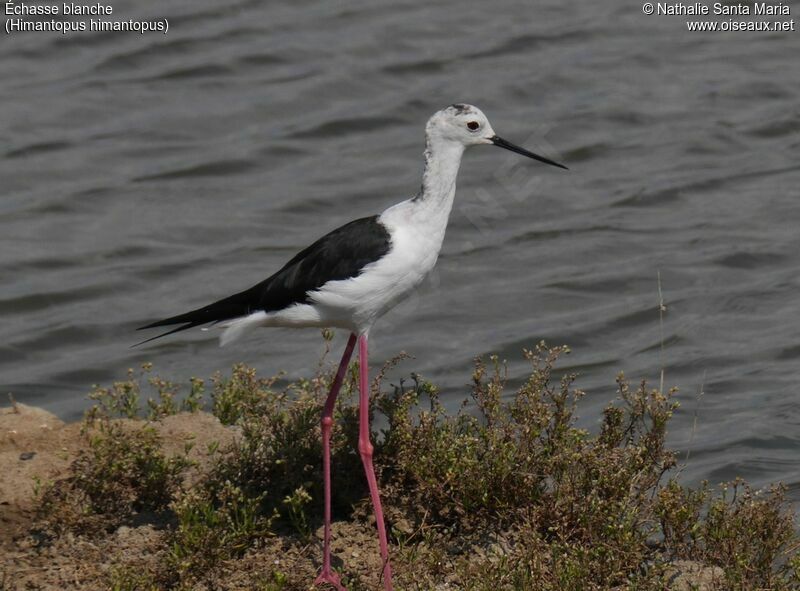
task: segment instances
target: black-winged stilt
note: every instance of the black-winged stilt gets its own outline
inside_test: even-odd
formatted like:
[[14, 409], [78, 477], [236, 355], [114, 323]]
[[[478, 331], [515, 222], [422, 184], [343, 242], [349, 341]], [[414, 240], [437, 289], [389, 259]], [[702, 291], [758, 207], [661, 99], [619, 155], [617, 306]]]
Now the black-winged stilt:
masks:
[[464, 104], [454, 104], [434, 114], [426, 124], [425, 166], [421, 188], [416, 196], [389, 208], [379, 215], [358, 219], [330, 232], [299, 253], [273, 275], [251, 288], [198, 309], [149, 324], [141, 329], [174, 325], [178, 327], [144, 342], [207, 323], [218, 324], [224, 331], [220, 338], [222, 345], [232, 341], [253, 327], [339, 327], [351, 333], [324, 407], [321, 423], [323, 443], [324, 503], [324, 545], [322, 570], [314, 584], [330, 583], [338, 590], [343, 590], [339, 577], [330, 565], [330, 529], [331, 513], [330, 442], [333, 408], [356, 342], [359, 346], [360, 390], [359, 448], [376, 517], [385, 589], [391, 591], [392, 581], [384, 519], [372, 460], [373, 447], [370, 441], [369, 412], [368, 334], [376, 320], [410, 294], [434, 267], [440, 251], [454, 198], [456, 178], [465, 147], [485, 144], [494, 145], [560, 168], [566, 167], [511, 143], [497, 136], [483, 113], [476, 107]]

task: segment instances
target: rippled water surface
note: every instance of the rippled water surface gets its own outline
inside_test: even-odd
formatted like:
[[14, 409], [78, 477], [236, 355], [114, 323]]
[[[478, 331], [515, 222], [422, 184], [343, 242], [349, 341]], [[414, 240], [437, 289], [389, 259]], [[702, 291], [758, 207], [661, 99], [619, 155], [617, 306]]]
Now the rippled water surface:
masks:
[[[74, 419], [81, 414], [90, 384], [108, 382], [142, 361], [154, 361], [161, 374], [177, 379], [208, 375], [242, 360], [269, 374], [285, 368], [291, 377], [310, 373], [323, 347], [317, 331], [264, 330], [221, 350], [211, 333], [191, 332], [133, 350], [138, 325], [195, 307], [261, 280], [316, 237], [351, 218], [372, 214], [414, 193], [419, 185], [424, 122], [432, 112], [454, 101], [477, 103], [501, 135], [567, 162], [568, 174], [490, 147], [469, 150], [462, 165], [457, 198], [437, 271], [420, 292], [377, 324], [372, 340], [375, 364], [403, 349], [416, 356], [395, 374], [416, 370], [442, 386], [454, 409], [467, 391], [472, 355], [496, 352], [508, 359], [513, 378], [525, 375], [520, 349], [542, 339], [572, 346], [566, 365], [582, 374], [578, 384], [589, 392], [581, 408], [582, 422], [592, 427], [603, 404], [613, 397], [615, 372], [656, 380], [663, 363], [668, 384], [680, 386], [683, 405], [672, 424], [671, 444], [692, 454], [685, 477], [718, 481], [741, 475], [759, 484], [782, 478], [798, 497], [800, 436], [800, 258], [800, 68], [797, 33], [689, 34], [680, 18], [646, 17], [630, 2], [364, 2], [358, 3], [170, 1], [114, 2], [115, 14], [129, 18], [169, 17], [170, 34], [25, 34], [0, 39], [0, 179], [0, 391]], [[658, 272], [667, 309], [661, 335], [658, 308]]]

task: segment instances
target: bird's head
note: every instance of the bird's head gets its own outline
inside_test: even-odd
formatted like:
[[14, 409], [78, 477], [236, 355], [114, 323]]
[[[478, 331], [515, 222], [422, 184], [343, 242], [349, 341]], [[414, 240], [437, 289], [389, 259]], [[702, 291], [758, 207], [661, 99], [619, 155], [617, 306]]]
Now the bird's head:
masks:
[[429, 120], [426, 126], [426, 132], [429, 140], [437, 141], [454, 142], [466, 147], [483, 144], [494, 145], [542, 162], [565, 169], [565, 166], [542, 156], [538, 155], [499, 137], [494, 131], [488, 119], [481, 110], [470, 104], [453, 104], [435, 113]]

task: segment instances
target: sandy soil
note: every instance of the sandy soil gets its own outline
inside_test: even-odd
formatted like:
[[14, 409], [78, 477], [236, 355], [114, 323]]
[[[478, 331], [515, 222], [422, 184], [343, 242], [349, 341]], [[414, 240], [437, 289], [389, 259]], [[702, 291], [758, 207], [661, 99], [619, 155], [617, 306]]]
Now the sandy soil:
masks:
[[[69, 476], [69, 467], [81, 449], [87, 446], [87, 436], [81, 433], [81, 423], [66, 424], [46, 411], [20, 404], [0, 410], [0, 554], [0, 589], [102, 589], [106, 573], [116, 565], [145, 563], [157, 554], [164, 532], [143, 516], [141, 524], [121, 527], [107, 538], [90, 540], [68, 534], [48, 545], [39, 546], [30, 531], [34, 521], [34, 506], [37, 481], [43, 483], [56, 481]], [[169, 455], [183, 454], [191, 446], [187, 456], [197, 464], [187, 473], [187, 485], [191, 484], [210, 462], [209, 445], [216, 442], [222, 449], [237, 435], [237, 429], [224, 427], [213, 415], [206, 413], [180, 413], [151, 424], [162, 438], [164, 452]], [[124, 425], [140, 427], [142, 422], [119, 420]]]

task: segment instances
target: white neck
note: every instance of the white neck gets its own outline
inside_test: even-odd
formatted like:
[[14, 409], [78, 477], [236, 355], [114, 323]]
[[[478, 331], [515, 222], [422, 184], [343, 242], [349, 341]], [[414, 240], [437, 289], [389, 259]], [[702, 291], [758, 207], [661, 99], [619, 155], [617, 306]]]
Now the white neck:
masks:
[[383, 278], [380, 289], [384, 292], [385, 302], [371, 294], [365, 301], [377, 301], [379, 305], [372, 317], [368, 318], [370, 323], [403, 298], [427, 276], [434, 267], [441, 249], [455, 193], [456, 178], [464, 148], [460, 143], [446, 140], [437, 135], [428, 134], [422, 188], [415, 197], [392, 206], [380, 215], [379, 220], [390, 232], [392, 248], [389, 253], [375, 264], [375, 275]]
[[456, 180], [464, 150], [463, 144], [443, 139], [437, 136], [428, 136], [424, 155], [425, 159], [425, 165], [421, 190], [414, 199], [415, 204], [429, 213], [433, 210], [444, 214], [445, 219], [449, 214], [455, 193]]
[[455, 195], [456, 179], [464, 149], [463, 144], [428, 134], [425, 154], [425, 165], [421, 189], [414, 198], [401, 202], [381, 213], [381, 221], [391, 227], [402, 226], [412, 228], [415, 233], [422, 236], [434, 255], [434, 262], [442, 243]]

